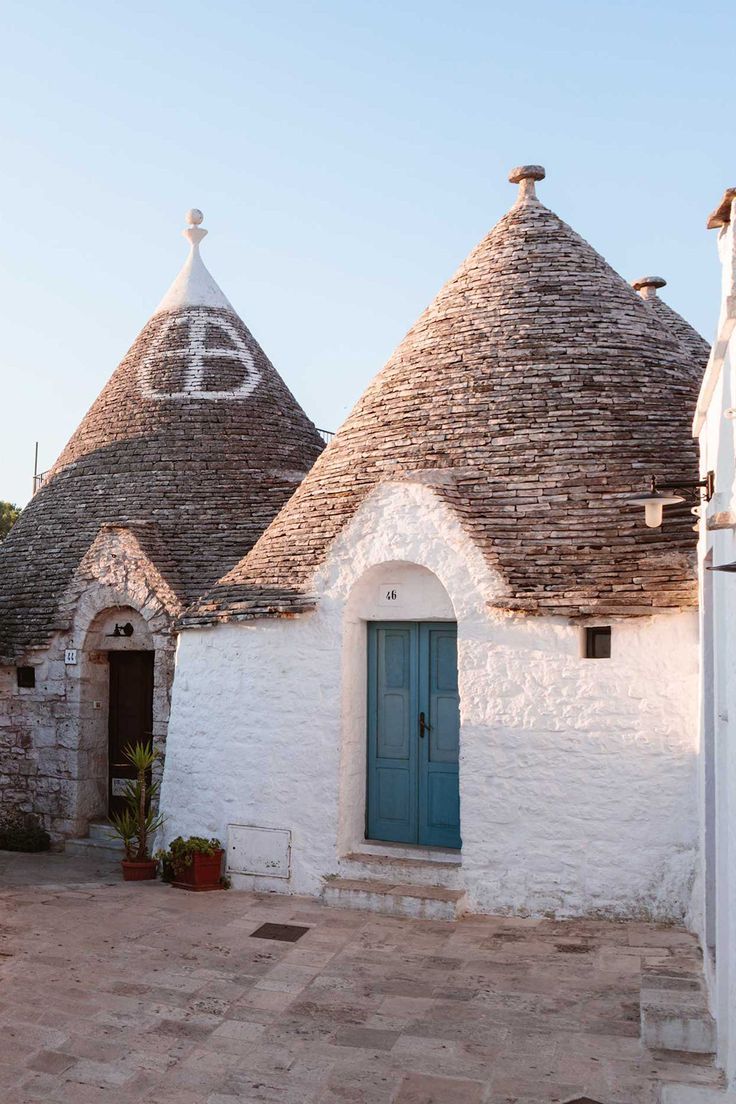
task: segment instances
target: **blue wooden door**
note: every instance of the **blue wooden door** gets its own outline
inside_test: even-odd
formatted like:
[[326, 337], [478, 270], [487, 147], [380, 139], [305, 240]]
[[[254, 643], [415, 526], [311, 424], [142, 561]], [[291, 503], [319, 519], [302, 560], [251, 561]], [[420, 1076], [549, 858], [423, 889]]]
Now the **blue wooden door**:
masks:
[[369, 624], [368, 647], [368, 777], [367, 834], [370, 839], [460, 848], [458, 756], [459, 746], [459, 714], [456, 625], [450, 624], [390, 622]]
[[424, 711], [425, 723], [420, 725], [419, 758], [419, 812], [418, 841], [423, 844], [456, 848], [461, 847], [460, 832], [459, 784], [458, 760], [459, 752], [459, 711], [456, 625], [419, 624], [419, 647], [420, 715]]

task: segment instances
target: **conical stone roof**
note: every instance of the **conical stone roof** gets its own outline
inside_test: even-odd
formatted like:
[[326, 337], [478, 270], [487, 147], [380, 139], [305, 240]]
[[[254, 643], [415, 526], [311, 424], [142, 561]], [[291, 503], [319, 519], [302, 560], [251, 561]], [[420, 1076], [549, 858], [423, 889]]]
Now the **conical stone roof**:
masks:
[[653, 276], [645, 276], [634, 281], [632, 285], [649, 306], [664, 327], [670, 330], [679, 343], [684, 356], [698, 363], [706, 363], [710, 350], [707, 342], [681, 315], [672, 308], [657, 294], [658, 290], [666, 286], [667, 281], [661, 277]]
[[26, 646], [44, 643], [54, 629], [67, 627], [59, 621], [58, 602], [83, 557], [102, 527], [112, 524], [131, 528], [142, 548], [184, 606], [203, 593], [250, 548], [294, 490], [323, 448], [321, 437], [205, 267], [199, 254], [201, 213], [193, 209], [185, 232], [192, 248], [184, 268], [81, 423], [38, 492], [0, 548], [0, 655], [13, 656]]
[[692, 519], [687, 509], [669, 510], [662, 530], [646, 530], [638, 511], [624, 505], [621, 498], [643, 488], [648, 474], [690, 482], [697, 479], [697, 454], [689, 429], [708, 348], [642, 299], [587, 242], [535, 197], [534, 182], [545, 174], [534, 165], [511, 175], [521, 185], [517, 203], [478, 245], [416, 323], [361, 399], [296, 493], [248, 555], [185, 615], [184, 624], [287, 613], [309, 608], [312, 576], [363, 500], [380, 481], [408, 478], [418, 471], [436, 482], [435, 490], [458, 514], [467, 532], [501, 576], [507, 592], [498, 604], [511, 610], [576, 617], [605, 614], [638, 615], [693, 605], [696, 599]]

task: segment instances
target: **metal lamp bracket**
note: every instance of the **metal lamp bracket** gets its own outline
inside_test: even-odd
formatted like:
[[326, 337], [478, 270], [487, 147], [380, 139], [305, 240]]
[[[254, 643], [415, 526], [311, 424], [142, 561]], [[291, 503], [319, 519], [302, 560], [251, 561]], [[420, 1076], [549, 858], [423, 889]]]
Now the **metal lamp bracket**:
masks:
[[715, 492], [715, 473], [711, 469], [702, 480], [692, 483], [667, 482], [659, 484], [653, 476], [653, 488], [657, 490], [669, 490], [681, 493], [685, 499], [697, 504], [703, 501], [710, 502]]

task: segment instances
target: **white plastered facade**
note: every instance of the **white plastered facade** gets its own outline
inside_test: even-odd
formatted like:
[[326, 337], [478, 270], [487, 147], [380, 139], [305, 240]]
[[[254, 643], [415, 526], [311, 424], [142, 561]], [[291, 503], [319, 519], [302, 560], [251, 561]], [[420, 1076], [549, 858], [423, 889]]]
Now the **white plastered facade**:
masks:
[[715, 472], [715, 495], [702, 510], [699, 550], [700, 562], [703, 653], [700, 792], [701, 804], [701, 841], [704, 863], [701, 935], [714, 1012], [718, 1027], [718, 1061], [725, 1067], [731, 1089], [736, 1088], [736, 858], [736, 576], [709, 568], [736, 562], [736, 365], [736, 200], [731, 205], [730, 222], [719, 231], [718, 248], [722, 266], [722, 295], [717, 335], [701, 391], [695, 422], [701, 453], [701, 474]]
[[[612, 659], [583, 659], [581, 626], [562, 619], [515, 616], [493, 608], [505, 587], [433, 487], [409, 480], [383, 484], [369, 496], [333, 546], [311, 589], [319, 598], [315, 612], [295, 618], [233, 622], [185, 631], [180, 635], [162, 795], [166, 838], [188, 833], [226, 838], [229, 823], [291, 830], [290, 878], [236, 876], [234, 887], [316, 894], [343, 855], [362, 847], [365, 821], [366, 623], [371, 620], [456, 620], [458, 629], [462, 878], [473, 912], [678, 918], [689, 914], [697, 872], [697, 616], [687, 612], [613, 622]], [[394, 606], [384, 600], [388, 584], [401, 596]]]

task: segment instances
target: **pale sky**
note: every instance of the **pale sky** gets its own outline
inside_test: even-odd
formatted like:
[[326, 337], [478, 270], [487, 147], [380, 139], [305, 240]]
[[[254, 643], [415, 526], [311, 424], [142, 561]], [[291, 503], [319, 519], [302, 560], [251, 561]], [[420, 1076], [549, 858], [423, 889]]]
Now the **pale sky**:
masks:
[[512, 165], [537, 161], [548, 169], [539, 197], [593, 244], [626, 279], [654, 273], [669, 280], [663, 296], [710, 339], [717, 319], [719, 275], [713, 234], [704, 223], [726, 186], [736, 185], [736, 138], [732, 99], [736, 6], [730, 2], [487, 2], [258, 2], [69, 2], [3, 0], [0, 9], [4, 61], [0, 72], [2, 173], [0, 498], [23, 503], [30, 493], [34, 442], [39, 439], [41, 468], [49, 467], [173, 280], [187, 253], [180, 235], [187, 207], [202, 207], [209, 232], [202, 254], [212, 273], [311, 417], [323, 428], [335, 429], [406, 331], [473, 246], [512, 204], [516, 189], [505, 180]]

